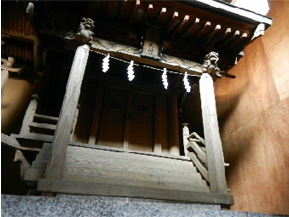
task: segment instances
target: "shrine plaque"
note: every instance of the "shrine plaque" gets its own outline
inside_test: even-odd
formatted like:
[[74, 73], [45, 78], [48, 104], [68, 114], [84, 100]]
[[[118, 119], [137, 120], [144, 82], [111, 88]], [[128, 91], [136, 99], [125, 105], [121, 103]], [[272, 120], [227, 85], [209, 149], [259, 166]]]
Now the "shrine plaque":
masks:
[[146, 30], [143, 38], [142, 45], [141, 56], [148, 57], [155, 59], [161, 59], [161, 54], [163, 43], [163, 27], [159, 27], [147, 24], [146, 26]]

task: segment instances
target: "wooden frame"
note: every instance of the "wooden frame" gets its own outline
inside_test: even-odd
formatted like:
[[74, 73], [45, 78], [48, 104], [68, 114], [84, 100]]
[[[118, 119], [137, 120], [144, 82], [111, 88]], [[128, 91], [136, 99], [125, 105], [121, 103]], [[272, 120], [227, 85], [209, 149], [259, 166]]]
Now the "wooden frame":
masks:
[[164, 28], [156, 26], [150, 24], [146, 24], [146, 28], [144, 36], [142, 42], [141, 46], [142, 48], [141, 52], [141, 56], [156, 59], [158, 60], [162, 58], [162, 53], [161, 55], [162, 50], [164, 35]]

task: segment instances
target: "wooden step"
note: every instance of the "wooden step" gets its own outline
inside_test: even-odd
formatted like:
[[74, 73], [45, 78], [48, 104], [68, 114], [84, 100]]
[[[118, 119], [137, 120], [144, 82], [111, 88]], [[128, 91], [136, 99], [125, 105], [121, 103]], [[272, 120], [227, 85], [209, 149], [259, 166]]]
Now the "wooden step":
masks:
[[23, 135], [19, 134], [11, 134], [11, 137], [18, 139], [35, 140], [35, 141], [48, 142], [52, 142], [53, 137], [52, 135], [48, 135], [36, 133], [28, 133]]
[[59, 118], [57, 117], [50, 116], [38, 114], [34, 114], [34, 121], [38, 123], [47, 123], [54, 124], [56, 125], [57, 123]]
[[[119, 185], [149, 186], [153, 188], [188, 190], [195, 189], [200, 192], [209, 192], [209, 188], [195, 168], [192, 162], [186, 160], [169, 158], [142, 154], [138, 154], [105, 150], [101, 150], [84, 147], [68, 146], [65, 163], [64, 162], [63, 180], [90, 183], [95, 183], [97, 181], [108, 183], [116, 183]], [[37, 156], [30, 169], [25, 173], [25, 181], [37, 181], [43, 177], [50, 154], [51, 148], [51, 144], [44, 144], [43, 148]]]
[[29, 124], [30, 127], [35, 128], [39, 128], [48, 130], [55, 131], [56, 129], [56, 125], [44, 123], [39, 123], [33, 122]]

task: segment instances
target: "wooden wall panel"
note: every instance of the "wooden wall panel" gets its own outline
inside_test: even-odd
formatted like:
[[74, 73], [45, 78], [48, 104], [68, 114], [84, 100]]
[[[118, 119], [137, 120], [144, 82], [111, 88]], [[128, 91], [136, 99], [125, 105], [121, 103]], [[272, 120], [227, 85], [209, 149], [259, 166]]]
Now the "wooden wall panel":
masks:
[[225, 161], [231, 164], [226, 170], [228, 186], [231, 190], [236, 204], [231, 209], [244, 211], [283, 214], [289, 214], [289, 75], [288, 71], [289, 65], [289, 24], [288, 20], [289, 8], [289, 1], [270, 1], [271, 10], [268, 15], [274, 19], [273, 25], [265, 32], [265, 36], [256, 40], [245, 49], [245, 57], [241, 59], [237, 66], [229, 72], [237, 76], [236, 80], [223, 78], [215, 82], [217, 103], [221, 135], [225, 154]]

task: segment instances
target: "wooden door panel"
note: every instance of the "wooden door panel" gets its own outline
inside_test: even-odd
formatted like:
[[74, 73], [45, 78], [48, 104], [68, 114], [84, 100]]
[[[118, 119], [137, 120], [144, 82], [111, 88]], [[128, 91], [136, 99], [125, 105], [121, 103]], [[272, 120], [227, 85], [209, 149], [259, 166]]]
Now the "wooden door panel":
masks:
[[159, 96], [158, 95], [157, 100], [155, 107], [155, 125], [154, 148], [154, 152], [163, 153], [169, 153], [168, 140], [168, 123], [167, 118], [168, 120], [167, 105], [167, 97], [165, 96]]
[[98, 144], [101, 145], [123, 148], [125, 118], [124, 118], [126, 111], [127, 93], [124, 91], [108, 88], [106, 88], [104, 93], [103, 104], [100, 123], [98, 138]]
[[153, 148], [153, 132], [154, 126], [153, 128], [154, 120], [153, 122], [154, 102], [154, 97], [149, 95], [140, 94], [134, 93], [130, 93], [129, 97], [127, 113], [130, 115], [130, 118], [126, 120], [126, 133], [125, 140], [129, 149], [132, 150], [148, 151], [152, 152]]

